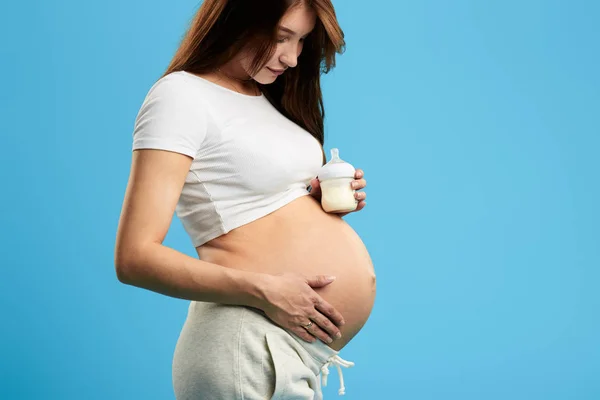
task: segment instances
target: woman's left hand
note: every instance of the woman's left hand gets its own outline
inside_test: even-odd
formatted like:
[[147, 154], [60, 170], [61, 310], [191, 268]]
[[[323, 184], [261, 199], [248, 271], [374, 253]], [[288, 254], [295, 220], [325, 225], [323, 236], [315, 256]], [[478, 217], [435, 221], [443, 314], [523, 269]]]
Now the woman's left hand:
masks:
[[[352, 183], [352, 188], [357, 191], [355, 193], [355, 198], [359, 201], [356, 209], [350, 212], [338, 213], [338, 215], [342, 217], [352, 212], [356, 212], [361, 210], [365, 207], [366, 203], [366, 193], [363, 191], [358, 191], [366, 187], [367, 183], [364, 177], [364, 171], [361, 169], [356, 169], [354, 178], [356, 179]], [[313, 178], [310, 183], [311, 188], [310, 195], [316, 199], [320, 201], [321, 199], [321, 192], [320, 183], [318, 178]]]

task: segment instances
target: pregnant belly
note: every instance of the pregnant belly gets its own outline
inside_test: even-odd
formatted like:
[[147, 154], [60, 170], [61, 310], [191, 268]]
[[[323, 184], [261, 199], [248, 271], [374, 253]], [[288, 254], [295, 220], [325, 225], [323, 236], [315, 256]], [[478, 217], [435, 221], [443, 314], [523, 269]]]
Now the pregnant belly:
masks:
[[320, 274], [336, 276], [336, 280], [326, 287], [314, 289], [342, 314], [347, 323], [340, 328], [343, 337], [335, 341], [329, 346], [339, 351], [357, 334], [366, 322], [370, 314], [374, 303], [376, 288], [374, 269], [369, 255], [362, 241], [355, 231], [339, 216], [325, 213], [318, 202], [310, 196], [303, 196], [272, 213], [248, 224], [244, 225], [197, 248], [198, 255], [202, 260], [237, 269], [274, 274], [294, 272], [308, 276]]

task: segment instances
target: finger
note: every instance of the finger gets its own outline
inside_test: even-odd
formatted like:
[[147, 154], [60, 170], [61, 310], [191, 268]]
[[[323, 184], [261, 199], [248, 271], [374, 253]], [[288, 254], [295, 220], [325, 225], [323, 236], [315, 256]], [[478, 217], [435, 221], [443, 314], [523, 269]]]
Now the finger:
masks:
[[306, 278], [306, 280], [307, 284], [313, 288], [316, 288], [325, 286], [331, 283], [335, 280], [335, 277], [331, 276], [321, 275], [317, 275], [312, 277]]
[[321, 195], [321, 189], [319, 180], [316, 178], [310, 181], [310, 183], [309, 187], [307, 187], [308, 192], [309, 190], [310, 195], [318, 199]]
[[365, 200], [367, 195], [366, 192], [356, 192], [355, 194], [355, 198], [360, 201]]
[[351, 184], [352, 188], [356, 190], [365, 188], [367, 185], [367, 181], [364, 179], [359, 179], [358, 180], [354, 180]]
[[[312, 329], [315, 325], [318, 325], [319, 330], [323, 331], [323, 334], [327, 335], [327, 338], [333, 338], [338, 339], [341, 337], [341, 333], [337, 326], [336, 326], [325, 316], [319, 312], [315, 310], [315, 314], [309, 318], [315, 323], [307, 330], [312, 333]], [[323, 340], [321, 336], [318, 337]]]
[[314, 342], [315, 340], [314, 336], [310, 334], [307, 330], [302, 327], [298, 326], [295, 326], [291, 328], [291, 330], [304, 340], [310, 343]]
[[321, 191], [320, 182], [318, 178], [316, 178], [311, 181], [312, 190], [311, 193], [319, 194]]
[[359, 179], [363, 177], [364, 175], [364, 171], [361, 169], [356, 169], [355, 174], [355, 179]]
[[339, 213], [338, 215], [341, 217], [343, 217], [351, 213], [353, 213], [362, 210], [366, 205], [366, 201], [362, 200], [358, 202], [357, 207], [353, 210], [349, 212]]
[[337, 326], [341, 326], [345, 324], [343, 316], [330, 304], [321, 298], [319, 298], [319, 302], [315, 303], [315, 308], [319, 311]]
[[[319, 327], [318, 322], [317, 323], [313, 323], [310, 327], [303, 327], [306, 331], [326, 343], [331, 343], [333, 340], [324, 330]], [[317, 317], [314, 319], [323, 319]]]
[[357, 206], [357, 207], [353, 212], [359, 211], [363, 209], [366, 205], [366, 201], [360, 201]]

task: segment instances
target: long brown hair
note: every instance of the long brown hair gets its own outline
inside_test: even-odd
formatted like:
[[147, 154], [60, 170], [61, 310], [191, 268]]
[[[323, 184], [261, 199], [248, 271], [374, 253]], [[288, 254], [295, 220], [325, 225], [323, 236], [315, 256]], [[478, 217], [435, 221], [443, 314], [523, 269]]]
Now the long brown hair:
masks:
[[317, 18], [314, 30], [307, 36], [297, 66], [289, 69], [273, 83], [268, 85], [259, 85], [266, 98], [284, 115], [308, 131], [323, 145], [324, 141], [324, 119], [325, 115], [320, 84], [320, 74], [329, 72], [335, 65], [335, 54], [345, 52], [344, 34], [337, 22], [336, 16], [331, 0], [204, 0], [193, 20], [169, 66], [163, 76], [173, 72], [183, 70], [195, 74], [210, 73], [233, 58], [247, 45], [256, 52], [249, 71], [253, 76], [266, 64], [275, 51], [278, 26], [285, 12], [292, 7], [303, 3], [315, 11]]

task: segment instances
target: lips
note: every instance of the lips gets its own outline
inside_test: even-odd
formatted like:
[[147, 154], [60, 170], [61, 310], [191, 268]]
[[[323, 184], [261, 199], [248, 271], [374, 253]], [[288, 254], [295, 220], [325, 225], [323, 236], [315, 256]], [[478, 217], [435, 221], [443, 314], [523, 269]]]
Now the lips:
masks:
[[268, 69], [273, 73], [277, 75], [281, 75], [285, 70], [277, 70], [267, 67], [267, 69]]

